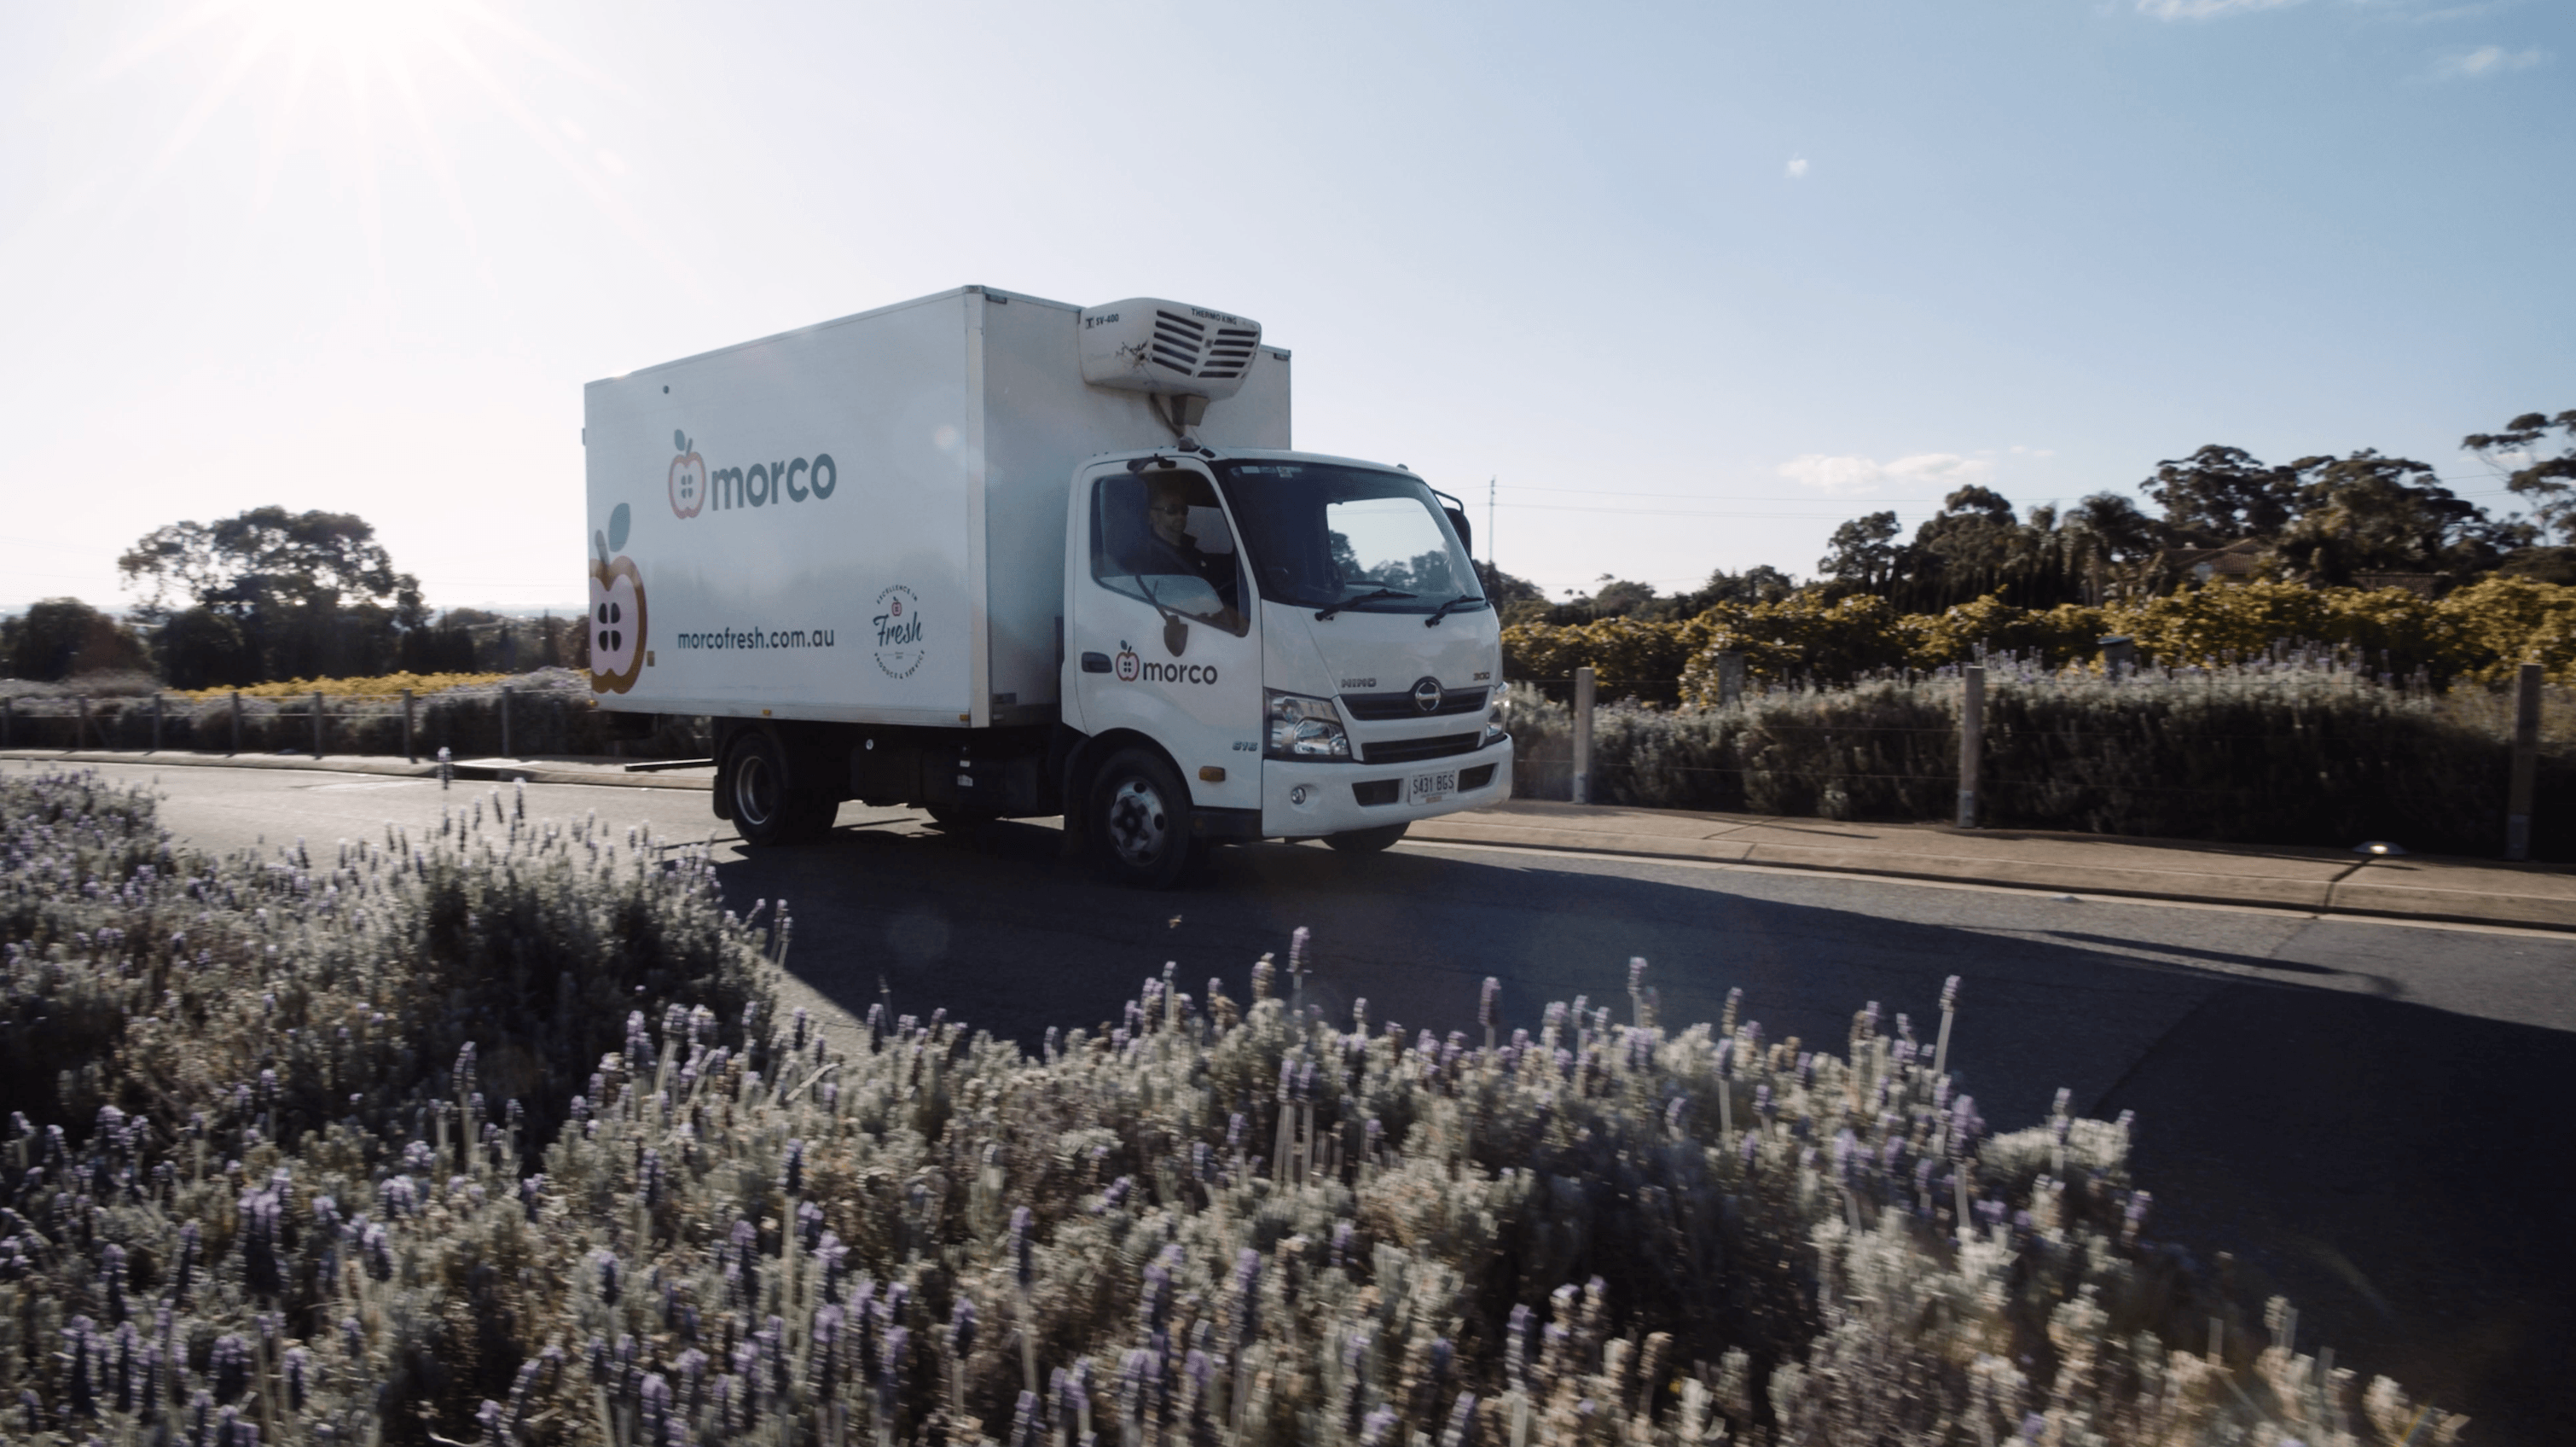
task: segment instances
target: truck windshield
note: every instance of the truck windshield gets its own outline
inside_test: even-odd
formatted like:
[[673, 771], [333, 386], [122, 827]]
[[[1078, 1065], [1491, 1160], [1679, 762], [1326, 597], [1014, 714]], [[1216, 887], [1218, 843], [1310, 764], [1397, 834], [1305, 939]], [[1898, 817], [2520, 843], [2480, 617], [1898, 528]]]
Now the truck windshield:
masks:
[[1411, 475], [1320, 462], [1221, 461], [1215, 465], [1263, 600], [1297, 606], [1422, 613], [1481, 594], [1475, 574], [1426, 484]]

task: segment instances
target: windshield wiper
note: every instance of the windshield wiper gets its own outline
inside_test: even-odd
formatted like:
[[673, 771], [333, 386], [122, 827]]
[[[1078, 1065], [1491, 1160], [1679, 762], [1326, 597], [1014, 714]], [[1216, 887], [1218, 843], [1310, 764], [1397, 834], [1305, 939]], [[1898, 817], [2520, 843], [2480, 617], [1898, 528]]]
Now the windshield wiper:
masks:
[[1338, 612], [1357, 604], [1387, 599], [1411, 599], [1417, 594], [1381, 587], [1372, 591], [1333, 603], [1317, 611], [1314, 616], [1319, 621], [1327, 620]]
[[1444, 616], [1456, 609], [1472, 604], [1480, 604], [1486, 601], [1482, 596], [1462, 594], [1439, 605], [1425, 620], [1424, 627], [1436, 626]]

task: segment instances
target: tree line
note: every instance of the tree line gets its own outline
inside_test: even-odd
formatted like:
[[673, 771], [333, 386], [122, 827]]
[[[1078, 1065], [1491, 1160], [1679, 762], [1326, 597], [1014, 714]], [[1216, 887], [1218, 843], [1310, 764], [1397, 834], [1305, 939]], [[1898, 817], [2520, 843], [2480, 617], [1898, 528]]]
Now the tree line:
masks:
[[476, 609], [430, 610], [414, 575], [397, 570], [371, 524], [354, 514], [269, 506], [207, 524], [187, 520], [154, 530], [121, 555], [117, 566], [136, 602], [123, 621], [76, 598], [45, 599], [0, 624], [0, 671], [22, 680], [51, 681], [78, 675], [149, 670], [172, 688], [236, 687], [290, 679], [508, 670], [584, 663], [585, 632], [576, 620], [514, 620]]
[[[1646, 621], [1691, 619], [1721, 606], [1774, 604], [1799, 594], [1879, 597], [1901, 614], [1933, 614], [1984, 598], [2032, 610], [2161, 596], [2192, 580], [2213, 549], [2230, 550], [2230, 570], [2311, 587], [2400, 584], [2435, 597], [2494, 572], [2576, 584], [2576, 409], [2518, 415], [2497, 432], [2469, 434], [2461, 446], [2496, 466], [2528, 514], [2500, 518], [2452, 492], [2429, 464], [2368, 449], [2271, 465], [2236, 447], [2214, 444], [2161, 464], [2136, 487], [2154, 511], [2113, 490], [2022, 512], [1984, 485], [1959, 487], [1905, 540], [1894, 510], [1872, 512], [1839, 525], [1807, 584], [1770, 565], [1712, 573], [1703, 586], [1670, 594], [1606, 574], [1589, 594], [1552, 602], [1534, 583], [1477, 563], [1479, 581], [1508, 624], [1570, 625], [1622, 617]], [[148, 533], [117, 560], [135, 605], [126, 624], [74, 598], [48, 599], [0, 625], [0, 669], [25, 680], [151, 667], [173, 688], [239, 686], [286, 679], [582, 665], [587, 633], [573, 620], [516, 623], [470, 608], [431, 615], [414, 575], [397, 570], [372, 526], [354, 514], [267, 506], [209, 524], [181, 521]]]
[[2271, 465], [2236, 447], [2214, 444], [2163, 462], [2137, 486], [2149, 507], [2118, 491], [2096, 492], [2067, 507], [2042, 503], [2021, 514], [2007, 498], [1981, 485], [1960, 487], [1906, 540], [1893, 510], [1872, 512], [1837, 526], [1805, 587], [1771, 566], [1715, 574], [1699, 589], [1663, 595], [1647, 585], [1605, 575], [1589, 594], [1554, 603], [1527, 581], [1480, 569], [1507, 622], [1570, 625], [1619, 616], [1651, 621], [1691, 618], [1722, 604], [1779, 602], [1800, 591], [1881, 598], [1902, 614], [1931, 614], [1988, 597], [2021, 609], [2158, 597], [2194, 580], [2214, 549], [2234, 552], [2228, 571], [2315, 587], [2394, 584], [2438, 596], [2492, 572], [2576, 584], [2576, 410], [2518, 415], [2500, 431], [2467, 435], [2461, 446], [2497, 467], [2528, 515], [2497, 517], [2443, 485], [2432, 465], [2367, 449]]

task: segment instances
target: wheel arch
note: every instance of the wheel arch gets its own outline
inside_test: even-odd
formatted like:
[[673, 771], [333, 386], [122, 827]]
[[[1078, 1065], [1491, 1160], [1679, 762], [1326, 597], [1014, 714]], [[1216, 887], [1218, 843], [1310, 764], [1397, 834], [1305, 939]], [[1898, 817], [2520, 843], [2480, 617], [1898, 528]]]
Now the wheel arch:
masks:
[[1118, 728], [1084, 738], [1068, 755], [1063, 778], [1063, 793], [1068, 821], [1078, 817], [1086, 807], [1099, 770], [1105, 762], [1128, 747], [1141, 747], [1153, 753], [1179, 778], [1186, 793], [1190, 780], [1166, 747], [1151, 736], [1135, 729]]
[[733, 819], [732, 780], [744, 739], [755, 735], [767, 738], [778, 751], [786, 775], [785, 786], [840, 800], [850, 797], [845, 726], [805, 721], [723, 717], [716, 720], [716, 770], [713, 805], [716, 818]]

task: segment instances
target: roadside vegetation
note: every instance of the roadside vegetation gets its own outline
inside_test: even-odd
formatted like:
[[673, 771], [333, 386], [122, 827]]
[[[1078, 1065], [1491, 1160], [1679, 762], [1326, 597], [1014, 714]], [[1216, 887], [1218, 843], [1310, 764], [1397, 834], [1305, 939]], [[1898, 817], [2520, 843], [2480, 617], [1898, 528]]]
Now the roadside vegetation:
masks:
[[2251, 1315], [2221, 1296], [2127, 1175], [2128, 1122], [2051, 1118], [1997, 1134], [1946, 1071], [1953, 998], [1858, 1010], [1843, 1041], [1772, 1040], [1737, 1002], [1714, 1024], [1664, 1022], [1643, 960], [1617, 1006], [1549, 1004], [1534, 1030], [1507, 1028], [1489, 981], [1478, 1035], [1408, 1032], [1355, 1004], [1347, 1025], [1304, 1008], [1302, 937], [1243, 985], [1150, 977], [1107, 1034], [1053, 1033], [1032, 1053], [934, 1013], [831, 1036], [773, 1004], [785, 905], [724, 912], [705, 856], [597, 825], [535, 822], [497, 791], [425, 833], [206, 859], [160, 834], [149, 797], [76, 774], [0, 774], [0, 940], [9, 1006], [0, 1033], [13, 1111], [0, 1159], [0, 1402], [19, 1441], [244, 1443], [1541, 1442], [1848, 1441], [2387, 1444], [2451, 1440], [2463, 1422], [2327, 1359], [2285, 1302]]
[[[2282, 649], [2277, 656], [2208, 668], [2149, 668], [2108, 675], [1995, 654], [1988, 667], [1978, 816], [1984, 825], [2256, 844], [2350, 846], [2381, 839], [2415, 851], [2491, 856], [2503, 846], [2512, 701], [2479, 688], [2437, 689], [2387, 680], [2329, 654]], [[1943, 820], [1956, 817], [1962, 688], [1956, 668], [1864, 677], [1844, 685], [1755, 688], [1736, 704], [1674, 711], [1621, 701], [1595, 711], [1592, 800], [1602, 803], [1853, 820]], [[2545, 691], [2531, 843], [2535, 858], [2576, 860], [2576, 701], [2554, 687]], [[1518, 686], [1511, 707], [1519, 797], [1570, 798], [1572, 759], [1570, 709]]]

